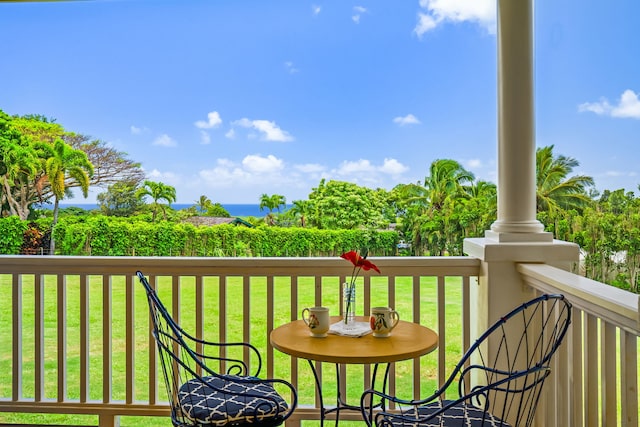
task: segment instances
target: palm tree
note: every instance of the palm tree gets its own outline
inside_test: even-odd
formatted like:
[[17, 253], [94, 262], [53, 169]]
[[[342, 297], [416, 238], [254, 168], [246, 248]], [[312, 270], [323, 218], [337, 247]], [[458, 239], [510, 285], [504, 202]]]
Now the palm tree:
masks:
[[280, 211], [280, 207], [286, 205], [286, 199], [283, 195], [274, 194], [270, 196], [266, 194], [261, 194], [259, 208], [261, 211], [266, 207], [269, 211], [265, 218], [266, 222], [271, 225], [274, 225], [275, 219], [273, 214], [273, 210], [276, 210]]
[[152, 208], [153, 215], [151, 219], [155, 222], [158, 207], [162, 210], [164, 218], [166, 219], [166, 210], [163, 204], [157, 203], [161, 200], [165, 200], [169, 205], [176, 201], [176, 191], [174, 187], [165, 184], [161, 182], [157, 182], [146, 180], [143, 185], [138, 194], [139, 198], [144, 198], [145, 196], [149, 196], [153, 199]]
[[443, 216], [443, 210], [452, 211], [459, 200], [469, 198], [470, 185], [474, 180], [474, 175], [462, 167], [457, 161], [449, 159], [439, 159], [432, 162], [429, 169], [429, 176], [425, 177], [423, 186], [418, 183], [398, 186], [393, 190], [400, 198], [398, 205], [404, 212], [405, 223], [400, 226], [412, 244], [412, 252], [417, 255], [428, 249], [433, 256], [435, 248], [442, 248], [445, 237], [442, 223], [447, 215]]
[[462, 167], [457, 161], [450, 159], [439, 159], [432, 162], [430, 169], [430, 175], [424, 178], [424, 185], [427, 190], [427, 197], [431, 209], [436, 210], [441, 210], [447, 198], [464, 195], [468, 184], [471, 184], [475, 178], [473, 174]]
[[[74, 149], [63, 141], [58, 138], [53, 145], [53, 155], [46, 160], [45, 165], [45, 174], [49, 182], [54, 198], [54, 205], [52, 227], [54, 229], [58, 219], [59, 200], [63, 199], [68, 191], [68, 180], [78, 183], [85, 198], [88, 196], [89, 180], [93, 173], [93, 166], [87, 157], [86, 153], [81, 150]], [[55, 248], [55, 241], [52, 233], [50, 245], [50, 254], [54, 254]]]
[[592, 187], [594, 182], [592, 177], [584, 175], [577, 175], [567, 178], [567, 177], [579, 163], [576, 159], [562, 155], [555, 157], [553, 153], [553, 145], [541, 147], [536, 150], [536, 199], [538, 212], [549, 212], [551, 216], [561, 210], [575, 209], [580, 212], [593, 201], [587, 193], [587, 188]]
[[311, 210], [311, 204], [309, 200], [295, 200], [290, 210], [290, 213], [295, 216], [300, 218], [301, 227], [306, 227], [306, 218], [309, 214]]
[[0, 147], [0, 169], [1, 203], [4, 208], [5, 204], [10, 214], [18, 216], [21, 220], [26, 220], [29, 214], [29, 199], [24, 197], [19, 197], [21, 194], [21, 189], [26, 188], [28, 181], [36, 175], [40, 169], [41, 165], [41, 160], [37, 152], [31, 147], [22, 145], [9, 140], [3, 142], [0, 134], [0, 141], [2, 144]]
[[195, 201], [195, 205], [198, 210], [199, 213], [201, 214], [205, 212], [212, 206], [212, 202], [207, 196], [203, 195], [201, 195], [198, 200]]

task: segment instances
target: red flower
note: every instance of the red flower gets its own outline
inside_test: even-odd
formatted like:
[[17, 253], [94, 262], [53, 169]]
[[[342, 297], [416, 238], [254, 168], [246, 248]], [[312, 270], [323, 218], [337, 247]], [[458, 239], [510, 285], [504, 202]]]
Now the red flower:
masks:
[[357, 268], [361, 268], [367, 271], [371, 269], [379, 273], [381, 272], [378, 267], [374, 264], [358, 254], [358, 252], [354, 251], [348, 251], [350, 252], [343, 253], [340, 257], [349, 261]]
[[[379, 269], [376, 265], [369, 261], [364, 257], [360, 256], [357, 251], [348, 251], [350, 252], [343, 253], [340, 257], [351, 262], [354, 266], [351, 278], [350, 283], [346, 284], [345, 283], [346, 291], [352, 295], [355, 291], [355, 281], [361, 269], [363, 269], [366, 271], [372, 269], [377, 272], [380, 273]], [[346, 313], [350, 312], [351, 304], [351, 298], [349, 298], [346, 307]], [[346, 315], [344, 318], [345, 325], [348, 320]]]

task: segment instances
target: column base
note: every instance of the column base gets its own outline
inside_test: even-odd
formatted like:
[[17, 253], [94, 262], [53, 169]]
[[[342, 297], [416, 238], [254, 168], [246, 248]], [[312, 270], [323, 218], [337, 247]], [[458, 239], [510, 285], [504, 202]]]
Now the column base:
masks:
[[535, 232], [531, 233], [513, 232], [499, 232], [488, 230], [485, 233], [485, 238], [492, 241], [502, 243], [521, 243], [532, 242], [541, 243], [539, 242], [548, 243], [553, 242], [553, 234], [550, 232]]

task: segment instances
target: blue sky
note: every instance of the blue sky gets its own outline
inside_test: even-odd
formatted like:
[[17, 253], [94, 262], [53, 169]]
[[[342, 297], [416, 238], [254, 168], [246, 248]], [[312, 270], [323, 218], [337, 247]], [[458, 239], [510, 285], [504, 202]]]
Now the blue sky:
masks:
[[[55, 119], [67, 129], [105, 141], [141, 163], [149, 179], [176, 187], [178, 203], [193, 203], [202, 194], [220, 203], [258, 203], [261, 193], [284, 195], [288, 202], [306, 197], [322, 178], [350, 181], [368, 187], [390, 189], [398, 183], [422, 182], [433, 159], [455, 158], [479, 178], [496, 182], [496, 101], [497, 85], [495, 0], [317, 0], [96, 0], [72, 2], [0, 3], [0, 38], [4, 40], [0, 71], [0, 108], [9, 114], [41, 114]], [[575, 172], [593, 176], [598, 190], [623, 188], [637, 191], [640, 132], [640, 58], [638, 51], [640, 1], [587, 2], [575, 0], [538, 0], [535, 5], [536, 145], [555, 145], [555, 153], [577, 158], [581, 165]], [[72, 201], [92, 203], [100, 189], [95, 189], [85, 201], [80, 195]]]

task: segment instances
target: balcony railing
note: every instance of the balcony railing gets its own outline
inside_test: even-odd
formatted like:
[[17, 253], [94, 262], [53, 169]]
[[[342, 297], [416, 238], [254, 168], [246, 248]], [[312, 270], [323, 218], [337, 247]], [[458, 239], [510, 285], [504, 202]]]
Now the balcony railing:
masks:
[[[308, 365], [279, 353], [268, 344], [269, 332], [281, 324], [298, 318], [302, 308], [313, 305], [328, 305], [333, 315], [340, 312], [340, 284], [351, 276], [351, 265], [338, 258], [233, 258], [53, 257], [0, 256], [0, 334], [4, 345], [0, 347], [0, 424], [4, 413], [96, 414], [100, 426], [114, 426], [121, 416], [168, 416], [168, 406], [153, 340], [150, 334], [146, 298], [134, 275], [137, 269], [145, 273], [177, 320], [197, 335], [214, 340], [248, 341], [258, 345], [264, 358], [263, 375], [289, 379], [300, 392], [300, 407], [287, 424], [319, 419], [319, 402]], [[638, 299], [635, 295], [543, 265], [521, 265], [519, 269], [526, 283], [541, 292], [564, 292], [576, 308], [568, 344], [562, 346], [553, 374], [545, 390], [539, 425], [559, 426], [638, 425]], [[417, 360], [395, 363], [390, 374], [389, 391], [416, 397], [428, 395], [441, 383], [470, 342], [470, 290], [480, 272], [480, 261], [470, 257], [373, 258], [383, 273], [364, 276], [358, 286], [357, 314], [367, 313], [372, 305], [389, 305], [397, 308], [403, 319], [418, 322], [438, 331], [438, 350]], [[371, 368], [358, 366], [340, 367], [348, 391], [356, 396], [369, 385]], [[328, 391], [335, 387], [333, 365], [320, 369], [323, 385]], [[150, 419], [149, 425], [170, 425], [166, 420]], [[344, 419], [360, 419], [356, 412]]]
[[[302, 308], [313, 305], [329, 306], [332, 314], [340, 314], [340, 286], [352, 273], [351, 264], [338, 258], [222, 258], [32, 257], [0, 256], [0, 321], [4, 328], [4, 345], [0, 349], [0, 411], [99, 415], [100, 426], [116, 425], [118, 416], [167, 416], [168, 406], [153, 340], [149, 332], [148, 311], [143, 290], [134, 277], [138, 269], [148, 276], [177, 320], [198, 336], [221, 341], [247, 341], [258, 345], [265, 360], [263, 375], [288, 378], [300, 392], [300, 406], [290, 421], [293, 425], [304, 419], [319, 419], [318, 401], [309, 367], [274, 350], [267, 341], [270, 331], [281, 324], [298, 318]], [[361, 277], [358, 288], [357, 314], [367, 313], [372, 305], [391, 305], [400, 312], [403, 319], [424, 324], [439, 332], [439, 350], [416, 361], [398, 363], [391, 369], [389, 389], [407, 391], [415, 396], [433, 392], [470, 342], [469, 289], [479, 272], [479, 260], [464, 257], [428, 258], [375, 258], [383, 274]], [[369, 385], [370, 367], [350, 366], [341, 368], [349, 389], [363, 390]], [[327, 390], [335, 389], [333, 367], [327, 366], [321, 378]]]
[[639, 401], [638, 396], [638, 371], [640, 367], [638, 358], [640, 327], [640, 296], [543, 264], [521, 264], [518, 268], [525, 282], [542, 293], [563, 293], [572, 303], [574, 308], [572, 324], [567, 339], [567, 343], [561, 347], [554, 362], [553, 381], [546, 385], [546, 398], [541, 412], [546, 416], [543, 426], [638, 426]]

